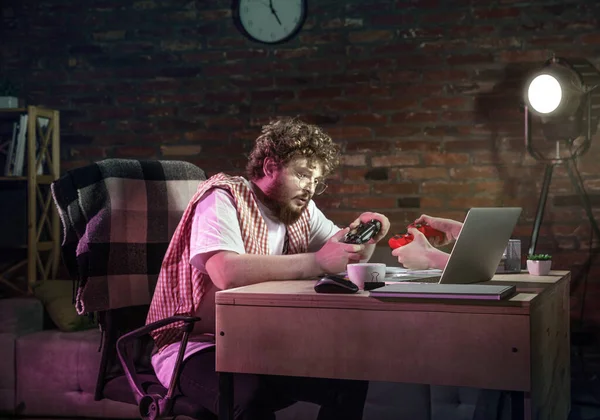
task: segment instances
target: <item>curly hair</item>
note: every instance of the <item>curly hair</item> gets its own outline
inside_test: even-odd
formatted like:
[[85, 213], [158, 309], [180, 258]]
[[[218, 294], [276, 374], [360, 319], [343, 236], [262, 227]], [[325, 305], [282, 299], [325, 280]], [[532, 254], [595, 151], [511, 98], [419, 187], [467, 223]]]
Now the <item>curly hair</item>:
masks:
[[264, 176], [263, 165], [265, 158], [272, 158], [279, 166], [284, 166], [296, 157], [304, 157], [311, 161], [317, 161], [323, 164], [323, 175], [325, 176], [332, 172], [339, 164], [340, 147], [321, 129], [314, 125], [303, 122], [295, 118], [286, 117], [273, 121], [262, 127], [262, 134], [256, 139], [255, 144], [250, 154], [246, 170], [249, 179], [259, 179]]

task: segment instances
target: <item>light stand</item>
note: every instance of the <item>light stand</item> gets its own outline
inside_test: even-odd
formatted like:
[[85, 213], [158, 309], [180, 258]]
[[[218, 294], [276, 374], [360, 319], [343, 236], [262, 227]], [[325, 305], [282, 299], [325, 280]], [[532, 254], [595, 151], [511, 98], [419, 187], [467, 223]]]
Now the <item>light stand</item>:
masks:
[[[558, 109], [564, 97], [559, 97], [558, 103], [552, 102], [556, 97], [548, 96], [548, 85], [536, 92], [535, 103], [531, 103], [530, 93], [533, 89], [534, 78], [528, 88], [524, 110], [525, 124], [525, 143], [527, 151], [536, 160], [545, 161], [546, 165], [530, 243], [529, 254], [535, 254], [538, 238], [553, 172], [556, 165], [561, 164], [565, 166], [571, 183], [580, 199], [592, 229], [589, 245], [589, 255], [579, 274], [582, 278], [582, 289], [578, 331], [572, 330], [570, 340], [577, 350], [581, 363], [583, 375], [587, 376], [582, 347], [594, 342], [592, 335], [584, 330], [584, 311], [585, 307], [588, 275], [596, 255], [600, 252], [600, 247], [593, 248], [593, 236], [600, 240], [600, 230], [593, 215], [591, 203], [585, 190], [582, 178], [577, 168], [576, 159], [588, 151], [591, 143], [592, 136], [596, 131], [600, 117], [598, 106], [599, 95], [596, 88], [600, 85], [600, 74], [588, 60], [567, 61], [553, 57], [546, 64], [563, 66], [562, 70], [555, 74], [559, 79], [561, 95], [566, 94], [565, 107]], [[543, 115], [542, 122], [555, 122], [542, 127], [550, 130], [543, 130], [545, 138], [556, 141], [555, 157], [547, 159], [533, 148], [531, 140], [531, 119], [529, 107], [534, 111]], [[561, 143], [570, 149], [567, 157], [561, 156]], [[565, 66], [578, 76], [567, 75], [565, 79], [560, 78], [565, 75]], [[573, 152], [574, 143], [583, 138], [583, 140]], [[541, 74], [551, 74], [551, 70], [547, 73], [542, 70]], [[578, 104], [573, 100], [578, 97]], [[573, 279], [573, 284], [580, 279]], [[584, 120], [586, 124], [585, 128], [582, 124]], [[554, 109], [551, 105], [558, 105]]]
[[[560, 142], [556, 140], [555, 158], [549, 159], [544, 157], [533, 148], [531, 140], [531, 117], [528, 105], [524, 106], [525, 130], [525, 144], [528, 153], [538, 161], [545, 161], [546, 165], [535, 218], [533, 228], [528, 255], [535, 254], [540, 228], [543, 218], [553, 171], [556, 165], [563, 164], [566, 169], [572, 185], [580, 199], [595, 236], [600, 240], [600, 229], [593, 215], [591, 203], [583, 185], [583, 181], [576, 165], [572, 163], [589, 149], [592, 137], [592, 97], [590, 90], [585, 95], [586, 104], [585, 117], [586, 122], [585, 137], [582, 144], [566, 158], [560, 156]], [[582, 270], [583, 282], [582, 300], [579, 317], [579, 327], [583, 326], [587, 280], [588, 273], [597, 252], [592, 251], [592, 241], [590, 237], [590, 249], [588, 258]], [[588, 334], [572, 331], [572, 342], [579, 346], [590, 343], [592, 339]], [[583, 357], [581, 352], [579, 357]]]

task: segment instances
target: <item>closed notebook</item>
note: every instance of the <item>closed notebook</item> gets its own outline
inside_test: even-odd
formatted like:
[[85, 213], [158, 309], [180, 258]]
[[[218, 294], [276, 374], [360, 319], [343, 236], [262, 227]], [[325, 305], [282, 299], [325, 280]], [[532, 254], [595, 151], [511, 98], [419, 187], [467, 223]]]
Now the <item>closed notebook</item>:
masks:
[[382, 298], [415, 298], [438, 299], [500, 300], [515, 294], [515, 285], [509, 285], [471, 284], [448, 284], [406, 283], [395, 283], [384, 286], [374, 290], [370, 291], [370, 296]]

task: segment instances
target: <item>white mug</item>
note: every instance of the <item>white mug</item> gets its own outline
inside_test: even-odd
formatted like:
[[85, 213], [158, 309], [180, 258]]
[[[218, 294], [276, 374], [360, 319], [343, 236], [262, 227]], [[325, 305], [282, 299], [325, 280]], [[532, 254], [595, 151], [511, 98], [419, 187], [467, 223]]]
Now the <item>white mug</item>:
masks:
[[386, 264], [380, 263], [354, 263], [347, 265], [347, 274], [350, 281], [358, 286], [359, 289], [364, 290], [365, 283], [372, 282], [383, 282], [385, 277], [386, 269]]

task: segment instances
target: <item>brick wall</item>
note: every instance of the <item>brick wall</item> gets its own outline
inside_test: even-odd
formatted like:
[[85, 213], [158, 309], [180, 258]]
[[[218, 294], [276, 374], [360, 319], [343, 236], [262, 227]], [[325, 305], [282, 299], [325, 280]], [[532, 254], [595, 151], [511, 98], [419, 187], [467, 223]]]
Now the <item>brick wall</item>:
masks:
[[[48, 1], [3, 0], [2, 10], [0, 70], [22, 86], [21, 96], [29, 103], [59, 108], [62, 120], [62, 166], [67, 169], [108, 157], [184, 159], [196, 163], [210, 174], [220, 171], [242, 174], [248, 151], [262, 124], [275, 115], [297, 115], [323, 126], [344, 147], [343, 163], [325, 195], [317, 200], [328, 215], [343, 226], [363, 210], [376, 210], [389, 215], [396, 233], [422, 212], [462, 219], [468, 207], [521, 205], [525, 210], [515, 234], [527, 251], [543, 173], [543, 165], [526, 154], [523, 144], [522, 86], [528, 73], [542, 64], [552, 53], [565, 57], [583, 57], [600, 66], [599, 4], [594, 1], [550, 1], [384, 0], [310, 1], [308, 21], [301, 33], [289, 43], [274, 47], [251, 43], [234, 28], [228, 1], [160, 1], [156, 0]], [[563, 166], [556, 167], [537, 251], [554, 253], [556, 268], [574, 269], [573, 312], [582, 307], [584, 263], [588, 262], [591, 228]], [[600, 143], [596, 142], [577, 163], [598, 217]], [[599, 265], [594, 261], [587, 287], [586, 318], [600, 320], [600, 311], [593, 309], [600, 296]], [[553, 147], [538, 136], [535, 143], [546, 150]]]

